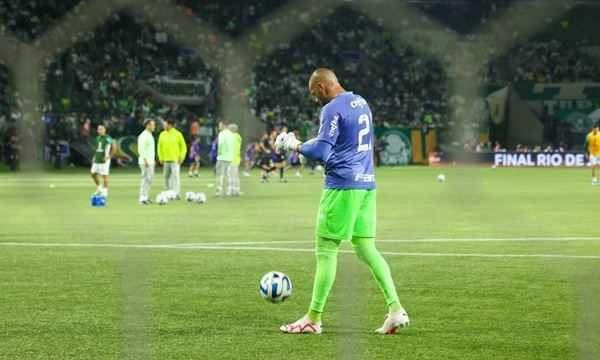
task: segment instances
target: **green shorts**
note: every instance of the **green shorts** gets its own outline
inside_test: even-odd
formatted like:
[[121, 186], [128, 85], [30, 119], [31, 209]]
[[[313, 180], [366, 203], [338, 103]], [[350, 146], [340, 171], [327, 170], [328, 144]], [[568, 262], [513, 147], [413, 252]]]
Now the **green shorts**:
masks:
[[376, 190], [342, 189], [325, 189], [321, 197], [317, 221], [316, 237], [321, 237], [339, 240], [350, 240], [354, 237], [361, 237], [374, 238], [376, 233]]

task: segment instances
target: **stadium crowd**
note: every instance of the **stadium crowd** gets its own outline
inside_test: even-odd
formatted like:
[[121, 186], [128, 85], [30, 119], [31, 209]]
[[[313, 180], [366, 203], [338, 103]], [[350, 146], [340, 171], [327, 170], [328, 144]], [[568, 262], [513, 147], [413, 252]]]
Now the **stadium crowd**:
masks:
[[[346, 87], [366, 96], [374, 110], [374, 122], [379, 127], [443, 128], [458, 127], [474, 134], [489, 122], [485, 103], [481, 99], [471, 102], [448, 90], [449, 79], [457, 75], [449, 65], [448, 49], [432, 44], [430, 54], [417, 53], [410, 43], [398, 46], [395, 36], [377, 19], [372, 19], [349, 6], [342, 6], [320, 20], [309, 30], [288, 43], [264, 44], [253, 38], [249, 38], [249, 48], [267, 48], [271, 52], [256, 65], [245, 95], [254, 114], [268, 124], [267, 128], [283, 124], [301, 131], [299, 136], [304, 138], [315, 134], [318, 108], [306, 93], [306, 76], [314, 67], [325, 65], [335, 68]], [[45, 80], [46, 101], [42, 110], [47, 144], [89, 138], [91, 125], [103, 121], [114, 136], [138, 133], [144, 118], [174, 117], [177, 127], [188, 132], [194, 122], [216, 124], [219, 112], [219, 75], [227, 79], [231, 74], [220, 74], [202, 61], [196, 52], [176, 44], [172, 36], [182, 29], [170, 22], [151, 24], [132, 14], [115, 13], [101, 28], [77, 34], [77, 44], [47, 61], [47, 71], [39, 76]], [[586, 40], [575, 43], [547, 36], [524, 41], [516, 37], [509, 52], [478, 69], [466, 69], [481, 86], [528, 80], [540, 82], [577, 81], [600, 81], [600, 69], [589, 52]], [[272, 0], [223, 2], [178, 0], [181, 12], [199, 22], [206, 21], [235, 38], [256, 25], [261, 31], [270, 32], [272, 23], [285, 23], [291, 17], [307, 20], [314, 8], [302, 13], [279, 13], [274, 10], [288, 2]], [[24, 41], [33, 43], [43, 33], [56, 24], [67, 11], [77, 12], [82, 2], [78, 0], [30, 1], [25, 2], [0, 1], [0, 34], [11, 33]], [[485, 0], [461, 7], [429, 3], [417, 4], [420, 10], [451, 28], [466, 34], [496, 16], [510, 1]], [[19, 107], [26, 100], [15, 94], [6, 68], [0, 62], [0, 142], [6, 159], [16, 136], [14, 122], [28, 119]], [[200, 100], [197, 106], [179, 106], [160, 97], [162, 91], [173, 91], [195, 96]], [[197, 38], [219, 59], [231, 46], [214, 37], [197, 34]], [[184, 89], [160, 85], [173, 79], [193, 80], [202, 85]], [[485, 51], [498, 56], [492, 43]]]
[[206, 66], [194, 51], [180, 47], [169, 41], [168, 35], [145, 24], [138, 18], [122, 14], [115, 14], [100, 30], [83, 34], [79, 42], [50, 63], [46, 83], [47, 103], [45, 111], [48, 116], [76, 111], [85, 115], [75, 116], [83, 124], [89, 116], [94, 119], [109, 118], [109, 125], [115, 134], [133, 133], [139, 129], [139, 119], [169, 114], [184, 122], [182, 126], [189, 124], [187, 118], [192, 115], [183, 107], [176, 107], [157, 100], [152, 94], [152, 82], [171, 79], [196, 81], [204, 85], [186, 90], [185, 95], [194, 95], [202, 103], [201, 110], [214, 113], [217, 96], [215, 72]]
[[258, 117], [269, 123], [283, 123], [293, 127], [316, 118], [318, 110], [306, 92], [306, 75], [315, 67], [325, 64], [335, 69], [347, 88], [353, 90], [369, 99], [374, 112], [374, 121], [379, 126], [385, 126], [386, 122], [395, 126], [416, 127], [427, 121], [431, 125], [440, 125], [447, 108], [447, 85], [442, 65], [433, 58], [425, 58], [409, 46], [397, 50], [393, 44], [393, 34], [365, 16], [348, 7], [341, 7], [318, 23], [313, 29], [279, 48], [256, 67], [250, 101]]

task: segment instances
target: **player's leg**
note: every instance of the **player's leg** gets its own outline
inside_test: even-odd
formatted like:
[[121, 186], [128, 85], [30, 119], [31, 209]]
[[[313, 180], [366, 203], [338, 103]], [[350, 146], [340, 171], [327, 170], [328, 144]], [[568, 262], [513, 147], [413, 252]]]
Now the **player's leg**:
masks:
[[358, 215], [354, 224], [352, 241], [352, 245], [359, 259], [368, 266], [372, 274], [384, 296], [385, 301], [388, 308], [388, 314], [383, 326], [375, 331], [381, 334], [394, 334], [399, 327], [408, 326], [409, 321], [408, 316], [400, 303], [388, 263], [383, 257], [376, 247], [374, 242], [376, 231], [376, 190], [352, 190], [356, 195], [357, 206], [359, 206]]
[[285, 172], [287, 164], [284, 159], [284, 161], [279, 162], [277, 168], [278, 166], [279, 172], [280, 182], [287, 182], [287, 180], [285, 178]]
[[591, 156], [590, 158], [592, 167], [592, 185], [597, 185], [598, 181], [596, 175], [596, 170], [600, 164], [600, 158], [595, 156]]
[[383, 294], [389, 311], [394, 312], [402, 309], [396, 290], [388, 263], [386, 261], [378, 250], [375, 245], [374, 238], [354, 237], [352, 240], [352, 246], [357, 255], [369, 268], [379, 287]]
[[261, 182], [263, 183], [268, 181], [269, 167], [266, 165], [262, 165], [261, 168], [262, 169], [261, 174]]
[[195, 173], [196, 163], [194, 159], [192, 159], [192, 161], [188, 170], [188, 177], [193, 177]]
[[241, 183], [240, 176], [239, 165], [235, 165], [234, 171], [235, 187], [236, 195], [238, 195], [238, 197], [241, 193]]
[[168, 190], [172, 189], [171, 184], [171, 178], [172, 174], [171, 162], [165, 162], [163, 165], [164, 186], [164, 190]]
[[176, 195], [176, 200], [180, 200], [180, 196], [181, 184], [180, 176], [181, 164], [174, 162], [173, 165], [172, 175], [173, 181], [173, 190], [175, 191]]
[[337, 259], [339, 248], [341, 240], [331, 239], [321, 237], [317, 237], [316, 254], [316, 268], [311, 302], [308, 315], [309, 320], [320, 324], [322, 314], [328, 297], [336, 277]]
[[286, 180], [284, 176], [285, 168], [285, 167], [282, 163], [279, 168], [279, 174], [281, 183], [282, 182], [286, 182]]
[[224, 172], [226, 179], [225, 183], [226, 185], [225, 195], [227, 196], [231, 196], [233, 187], [232, 180], [232, 163], [228, 161], [226, 162], [225, 163], [225, 167]]
[[110, 165], [110, 161], [106, 161], [102, 166], [100, 172], [102, 176], [103, 180], [103, 188], [102, 193], [105, 197], [106, 196], [108, 195], [109, 179]]
[[100, 184], [99, 177], [97, 173], [92, 171], [90, 174], [94, 182], [98, 189], [102, 188], [100, 186]]
[[143, 203], [147, 200], [148, 194], [146, 190], [147, 174], [147, 169], [144, 165], [140, 164], [141, 177], [139, 193], [139, 203]]
[[93, 179], [96, 186], [96, 190], [95, 194], [98, 195], [102, 195], [103, 193], [103, 187], [101, 184], [100, 180], [100, 176], [97, 172], [91, 174], [92, 178]]
[[244, 161], [244, 168], [243, 175], [247, 177], [248, 176], [250, 176], [250, 173], [252, 161], [249, 157], [246, 157]]
[[353, 194], [349, 191], [328, 189], [323, 192], [317, 217], [316, 244], [316, 267], [311, 304], [307, 314], [302, 318], [294, 323], [282, 326], [281, 331], [288, 333], [321, 333], [321, 317], [328, 297], [336, 277], [337, 261], [337, 256], [341, 239], [351, 239], [352, 231], [357, 207], [350, 206]]
[[199, 177], [199, 172], [201, 165], [200, 163], [201, 161], [200, 155], [197, 155], [194, 160], [194, 162], [193, 164], [195, 165], [194, 174], [193, 172], [194, 177]]
[[269, 162], [262, 160], [261, 161], [261, 167], [262, 171], [261, 176], [261, 182], [263, 182], [263, 183], [268, 181], [270, 173], [273, 171], [273, 168]]
[[239, 165], [234, 164], [232, 163], [230, 167], [231, 185], [231, 192], [232, 196], [239, 196], [240, 194], [240, 186], [239, 169]]
[[103, 183], [103, 187], [102, 194], [105, 196], [109, 195], [108, 194], [109, 179], [109, 175], [108, 174], [104, 174], [102, 175]]
[[95, 184], [97, 189], [95, 193], [95, 194], [100, 195], [102, 192], [102, 187], [100, 183], [99, 174], [98, 164], [94, 163], [93, 162], [90, 171], [91, 178], [92, 178]]
[[144, 204], [150, 203], [149, 194], [154, 174], [154, 165], [150, 165], [147, 167], [140, 165], [141, 170], [142, 174], [142, 178], [140, 186], [140, 196], [139, 201]]
[[215, 183], [216, 190], [216, 196], [221, 196], [223, 193], [224, 172], [224, 166], [223, 161], [217, 160], [216, 167], [216, 185]]
[[321, 333], [321, 320], [323, 311], [336, 278], [337, 262], [337, 258], [339, 250], [340, 240], [317, 237], [316, 252], [316, 268], [311, 303], [307, 314], [295, 322], [280, 327], [281, 331], [287, 333]]

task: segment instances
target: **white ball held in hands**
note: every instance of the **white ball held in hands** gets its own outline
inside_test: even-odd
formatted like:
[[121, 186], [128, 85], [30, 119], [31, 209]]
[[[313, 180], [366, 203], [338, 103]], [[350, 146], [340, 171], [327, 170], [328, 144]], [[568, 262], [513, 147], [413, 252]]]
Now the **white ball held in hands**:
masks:
[[283, 150], [286, 151], [295, 150], [298, 145], [302, 143], [297, 139], [296, 138], [294, 133], [290, 132], [291, 133], [282, 133], [277, 136], [275, 143], [276, 150], [279, 151]]

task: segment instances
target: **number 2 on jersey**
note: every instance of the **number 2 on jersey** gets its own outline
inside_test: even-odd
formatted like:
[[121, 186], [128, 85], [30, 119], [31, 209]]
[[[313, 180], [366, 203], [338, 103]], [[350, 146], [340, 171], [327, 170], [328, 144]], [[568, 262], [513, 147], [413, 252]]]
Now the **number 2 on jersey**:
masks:
[[360, 130], [358, 134], [358, 147], [357, 152], [367, 151], [371, 149], [371, 144], [369, 135], [370, 131], [370, 117], [366, 114], [362, 114], [358, 119], [359, 126], [364, 123], [365, 127]]

